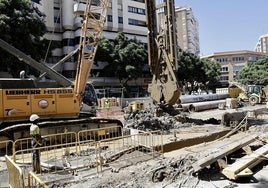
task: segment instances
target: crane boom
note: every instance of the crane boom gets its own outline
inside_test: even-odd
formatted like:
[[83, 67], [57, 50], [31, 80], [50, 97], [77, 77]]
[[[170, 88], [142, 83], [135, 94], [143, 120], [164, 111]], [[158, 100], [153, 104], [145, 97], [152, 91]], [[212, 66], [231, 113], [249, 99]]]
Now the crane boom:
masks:
[[85, 13], [84, 14], [84, 19], [82, 24], [80, 42], [79, 56], [78, 58], [77, 69], [74, 87], [74, 91], [77, 96], [83, 93], [87, 82], [94, 59], [101, 36], [106, 18], [108, 7], [109, 9], [110, 0], [99, 0], [98, 3], [93, 5], [90, 0], [87, 0]]
[[44, 64], [38, 62], [32, 58], [16, 48], [6, 42], [1, 39], [0, 40], [0, 47], [2, 48], [19, 59], [20, 60], [33, 67], [37, 70], [40, 70], [44, 72], [52, 79], [56, 80], [60, 85], [65, 87], [70, 86], [72, 85], [72, 81], [62, 75], [56, 71], [52, 69]]
[[[163, 0], [160, 4], [156, 5], [155, 0], [146, 0], [147, 17], [148, 37], [148, 42], [149, 64], [153, 75], [152, 82], [149, 86], [149, 91], [153, 100], [158, 103], [162, 103], [163, 102], [169, 106], [175, 104], [179, 98], [181, 94], [181, 92], [175, 72], [176, 72], [177, 68], [176, 36], [175, 27], [175, 15], [174, 0]], [[157, 16], [163, 16], [163, 22], [159, 29], [157, 21]]]

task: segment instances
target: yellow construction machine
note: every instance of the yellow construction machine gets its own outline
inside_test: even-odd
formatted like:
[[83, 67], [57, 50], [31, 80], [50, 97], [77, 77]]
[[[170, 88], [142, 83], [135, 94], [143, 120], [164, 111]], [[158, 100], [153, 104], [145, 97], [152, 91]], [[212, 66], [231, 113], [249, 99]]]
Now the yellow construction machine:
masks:
[[81, 106], [85, 103], [92, 107], [91, 112], [97, 104], [97, 99], [92, 86], [87, 82], [95, 55], [101, 36], [106, 18], [106, 14], [109, 6], [110, 0], [100, 0], [98, 5], [93, 4], [88, 0], [86, 4], [86, 9], [84, 12], [84, 19], [82, 23], [80, 42], [78, 53], [77, 71], [75, 80], [72, 82], [50, 68], [41, 63], [36, 62], [28, 56], [1, 40], [0, 46], [26, 63], [41, 71], [45, 72], [52, 79], [58, 82], [46, 82], [30, 79], [0, 79], [0, 142], [3, 140], [15, 140], [21, 138], [29, 137], [29, 122], [27, 122], [31, 114], [38, 114], [44, 122], [40, 123], [40, 127], [42, 134], [51, 134], [69, 131], [78, 131], [84, 129], [100, 128], [110, 126], [122, 126], [121, 120], [92, 117], [88, 116], [81, 118]]
[[[181, 94], [181, 88], [178, 83], [176, 72], [178, 68], [177, 63], [177, 47], [175, 25], [176, 25], [175, 18], [175, 9], [174, 0], [163, 0], [158, 4], [153, 0], [146, 0], [147, 17], [148, 37], [148, 49], [149, 63], [152, 74], [153, 75], [152, 82], [149, 86], [149, 92], [154, 102], [168, 106], [172, 106], [178, 101]], [[161, 20], [161, 23], [157, 23], [157, 20]]]
[[[154, 103], [162, 109], [167, 110], [172, 110], [174, 104], [180, 103], [179, 99], [182, 93], [182, 89], [179, 84], [176, 74], [178, 68], [177, 63], [177, 43], [175, 27], [176, 24], [175, 19], [175, 9], [174, 0], [163, 0], [158, 4], [153, 0], [145, 0], [146, 8], [147, 12], [148, 42], [148, 56], [150, 68], [152, 75], [152, 83], [148, 87], [148, 91]], [[144, 104], [139, 101], [132, 101], [127, 107], [125, 111], [127, 113], [144, 109], [145, 108]]]
[[259, 103], [268, 102], [268, 86], [256, 85], [243, 85], [239, 83], [235, 82], [233, 82], [230, 84], [229, 91], [230, 97], [239, 99], [237, 100], [243, 102], [248, 102], [252, 105], [259, 104]]

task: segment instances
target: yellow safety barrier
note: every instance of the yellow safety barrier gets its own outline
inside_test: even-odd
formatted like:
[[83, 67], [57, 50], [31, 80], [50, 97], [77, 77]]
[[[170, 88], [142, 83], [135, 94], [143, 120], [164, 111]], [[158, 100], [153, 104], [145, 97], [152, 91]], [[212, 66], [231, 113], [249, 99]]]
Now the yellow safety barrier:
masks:
[[98, 142], [98, 159], [100, 163], [101, 172], [104, 167], [109, 166], [118, 168], [122, 162], [126, 165], [148, 160], [153, 158], [158, 157], [163, 154], [163, 147], [160, 145], [163, 145], [162, 134], [159, 130], [154, 132], [140, 132], [136, 134], [132, 135], [128, 135], [120, 137], [120, 139], [117, 138], [105, 139]]
[[36, 175], [36, 174], [31, 171], [28, 173], [28, 188], [37, 188], [35, 187], [42, 188], [48, 188], [48, 186], [37, 176]]
[[21, 169], [9, 156], [5, 155], [5, 158], [8, 171], [8, 177], [9, 187], [20, 188], [24, 188], [25, 186], [24, 181], [24, 177], [23, 173]]
[[[75, 133], [62, 133], [46, 136], [46, 143], [44, 146], [37, 148], [31, 148], [30, 143], [31, 138], [17, 140], [13, 145], [13, 160], [21, 165], [23, 176], [28, 178], [28, 184], [31, 186], [35, 186], [35, 184], [42, 186], [46, 184], [49, 185], [47, 181], [44, 183], [31, 171], [32, 155], [33, 150], [40, 150], [41, 167], [43, 168], [41, 175], [43, 176], [48, 173], [57, 173], [65, 171], [69, 173], [74, 173], [79, 169], [88, 169], [90, 173], [98, 173], [109, 168], [116, 169], [139, 162], [162, 156], [163, 147], [162, 132], [158, 131], [150, 132], [138, 131], [134, 134], [128, 135], [122, 135], [121, 128], [116, 126], [114, 127], [109, 127], [97, 129], [86, 130]], [[74, 137], [76, 141], [70, 142]]]
[[121, 136], [122, 134], [122, 128], [119, 126], [113, 126], [111, 127], [98, 128], [96, 129], [85, 130], [78, 132], [78, 141], [93, 140], [97, 141], [100, 140], [112, 138], [117, 138]]

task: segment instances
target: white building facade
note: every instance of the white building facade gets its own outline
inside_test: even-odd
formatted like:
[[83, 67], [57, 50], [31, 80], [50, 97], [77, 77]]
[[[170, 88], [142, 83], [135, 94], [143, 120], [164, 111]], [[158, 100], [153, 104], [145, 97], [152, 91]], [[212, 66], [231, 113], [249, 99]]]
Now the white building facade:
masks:
[[[52, 52], [52, 57], [44, 59], [51, 66], [56, 63], [62, 58], [77, 48], [79, 43], [82, 16], [81, 14], [85, 9], [86, 0], [32, 0], [36, 5], [46, 16], [45, 20], [48, 32], [47, 30], [45, 37], [51, 41], [51, 47], [57, 47]], [[147, 43], [147, 32], [146, 21], [145, 0], [111, 0], [103, 33], [103, 36], [109, 39], [113, 39], [117, 36], [118, 32], [122, 32], [130, 39], [134, 38], [143, 43]], [[75, 76], [75, 60], [72, 58], [56, 69], [67, 77], [72, 78]], [[92, 0], [92, 3], [98, 3], [98, 0], [96, 1]], [[97, 68], [93, 66], [92, 69]]]
[[268, 55], [268, 34], [266, 34], [261, 36], [260, 36], [258, 41], [256, 45], [254, 50], [257, 52], [260, 52]]

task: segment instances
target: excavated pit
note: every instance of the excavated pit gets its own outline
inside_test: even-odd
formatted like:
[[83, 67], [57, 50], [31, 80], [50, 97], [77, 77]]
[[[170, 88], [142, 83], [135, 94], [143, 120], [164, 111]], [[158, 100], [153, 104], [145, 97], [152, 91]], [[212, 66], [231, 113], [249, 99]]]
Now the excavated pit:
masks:
[[[163, 131], [163, 149], [162, 147], [164, 153], [198, 144], [215, 140], [227, 134], [231, 129], [220, 124], [221, 120], [218, 120], [214, 118], [210, 118], [206, 120], [189, 118], [185, 113], [176, 112], [171, 115], [169, 113], [161, 111], [159, 113], [159, 107], [153, 107], [149, 109], [149, 108], [126, 114], [125, 113], [124, 120], [125, 118], [124, 128], [128, 128], [136, 130], [146, 131], [150, 131], [159, 130]], [[158, 151], [162, 148], [157, 148]]]

